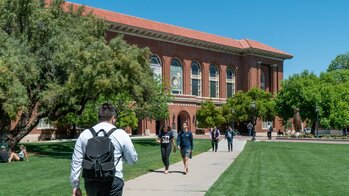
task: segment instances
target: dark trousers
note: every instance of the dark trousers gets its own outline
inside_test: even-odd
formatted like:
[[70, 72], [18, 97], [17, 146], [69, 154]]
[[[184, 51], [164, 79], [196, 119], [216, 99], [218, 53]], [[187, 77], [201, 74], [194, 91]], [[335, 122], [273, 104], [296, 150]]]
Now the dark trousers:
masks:
[[233, 139], [227, 139], [228, 145], [228, 151], [233, 151]]
[[124, 183], [122, 179], [115, 177], [114, 178], [114, 179], [110, 181], [104, 182], [89, 181], [85, 181], [85, 188], [88, 196], [122, 196], [122, 194]]
[[270, 131], [268, 131], [267, 134], [268, 139], [271, 139], [272, 136], [272, 132]]
[[211, 141], [212, 151], [213, 151], [217, 152], [218, 146], [218, 139], [212, 139]]
[[165, 167], [165, 170], [168, 170], [169, 168], [169, 159], [172, 148], [172, 145], [170, 144], [162, 144], [161, 147], [161, 151], [162, 161]]

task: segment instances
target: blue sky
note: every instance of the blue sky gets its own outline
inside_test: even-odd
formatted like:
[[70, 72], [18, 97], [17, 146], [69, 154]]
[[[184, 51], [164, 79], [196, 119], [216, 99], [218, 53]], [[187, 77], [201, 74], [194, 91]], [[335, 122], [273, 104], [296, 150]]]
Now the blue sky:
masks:
[[293, 74], [299, 73], [306, 69], [317, 74], [325, 71], [330, 63], [338, 54], [342, 54], [349, 51], [349, 1], [345, 0], [242, 0], [177, 0], [173, 1], [165, 0], [69, 0], [73, 2], [130, 15], [165, 23], [235, 39], [243, 39], [245, 38], [255, 40], [292, 54], [294, 58], [290, 60], [286, 60], [284, 64], [284, 79]]

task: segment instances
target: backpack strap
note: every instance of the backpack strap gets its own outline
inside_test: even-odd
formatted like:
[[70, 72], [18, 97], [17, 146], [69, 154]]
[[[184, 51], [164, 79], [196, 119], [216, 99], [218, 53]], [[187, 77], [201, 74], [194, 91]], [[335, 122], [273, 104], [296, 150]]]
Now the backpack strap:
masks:
[[107, 137], [111, 137], [109, 136], [118, 128], [113, 128], [106, 134]]
[[91, 127], [90, 129], [89, 129], [93, 136], [93, 137], [97, 136], [97, 134], [95, 130]]

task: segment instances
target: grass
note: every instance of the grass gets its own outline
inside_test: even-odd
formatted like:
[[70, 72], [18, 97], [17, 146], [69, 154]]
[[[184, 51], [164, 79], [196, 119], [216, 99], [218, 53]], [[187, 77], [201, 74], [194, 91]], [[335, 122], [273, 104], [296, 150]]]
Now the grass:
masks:
[[313, 195], [348, 195], [349, 191], [348, 180], [349, 172], [348, 168], [349, 162], [349, 145], [333, 144], [298, 143], [276, 142], [248, 142], [244, 150], [237, 159], [220, 177], [209, 190], [206, 194], [207, 196], [216, 195]]
[[[56, 195], [58, 196], [71, 195], [71, 186], [69, 181], [71, 157], [75, 142], [65, 142], [63, 143], [26, 143], [27, 151], [31, 154], [28, 162], [14, 162], [7, 164], [0, 164], [0, 171], [1, 175], [0, 186], [0, 195], [31, 195], [35, 196], [40, 195]], [[124, 177], [126, 181], [149, 172], [163, 167], [160, 152], [160, 146], [155, 141], [155, 139], [141, 139], [137, 140], [132, 140], [139, 156], [139, 160], [136, 165], [132, 166], [124, 164]], [[194, 155], [207, 151], [210, 147], [209, 140], [199, 139], [194, 139]], [[176, 152], [171, 154], [171, 164], [181, 160], [180, 153]], [[81, 187], [83, 190], [83, 182], [81, 182]]]

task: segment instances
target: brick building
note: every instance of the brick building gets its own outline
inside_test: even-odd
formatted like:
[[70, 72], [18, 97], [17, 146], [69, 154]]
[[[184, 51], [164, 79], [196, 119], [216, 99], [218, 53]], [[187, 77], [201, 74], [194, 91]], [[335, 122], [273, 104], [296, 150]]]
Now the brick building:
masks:
[[[171, 89], [174, 96], [173, 102], [169, 104], [170, 116], [169, 120], [172, 127], [178, 130], [183, 122], [187, 122], [191, 131], [196, 132], [196, 112], [202, 102], [205, 100], [211, 99], [218, 105], [225, 103], [227, 98], [233, 96], [236, 91], [241, 90], [245, 92], [254, 87], [258, 87], [267, 91], [275, 93], [280, 89], [280, 82], [283, 78], [283, 64], [284, 60], [292, 58], [292, 55], [256, 41], [245, 39], [237, 40], [175, 26], [109, 11], [89, 7], [85, 7], [87, 11], [93, 11], [94, 14], [106, 20], [111, 25], [106, 35], [106, 39], [109, 40], [119, 34], [123, 34], [126, 41], [130, 44], [134, 44], [140, 47], [149, 47], [152, 53], [151, 62], [151, 66], [155, 74], [160, 75], [165, 85]], [[161, 122], [154, 121], [140, 120], [138, 130], [133, 131], [133, 134], [142, 135], [155, 134], [159, 127]], [[266, 127], [266, 123], [258, 122], [256, 126], [256, 131], [261, 132]], [[272, 124], [278, 130], [281, 126], [280, 121], [276, 120]]]

